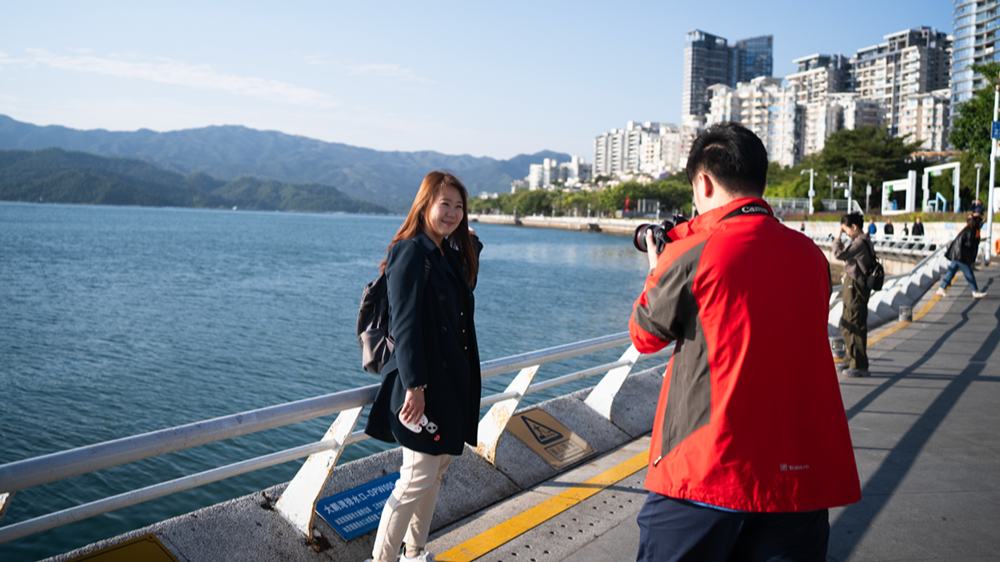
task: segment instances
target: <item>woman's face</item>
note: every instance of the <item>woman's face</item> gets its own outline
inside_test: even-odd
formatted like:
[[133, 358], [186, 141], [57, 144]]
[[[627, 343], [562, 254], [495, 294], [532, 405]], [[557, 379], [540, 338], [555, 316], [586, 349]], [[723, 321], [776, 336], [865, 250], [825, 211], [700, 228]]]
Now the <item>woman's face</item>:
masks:
[[455, 187], [446, 186], [432, 202], [428, 214], [428, 225], [433, 234], [442, 239], [451, 235], [462, 221], [465, 211], [460, 193]]

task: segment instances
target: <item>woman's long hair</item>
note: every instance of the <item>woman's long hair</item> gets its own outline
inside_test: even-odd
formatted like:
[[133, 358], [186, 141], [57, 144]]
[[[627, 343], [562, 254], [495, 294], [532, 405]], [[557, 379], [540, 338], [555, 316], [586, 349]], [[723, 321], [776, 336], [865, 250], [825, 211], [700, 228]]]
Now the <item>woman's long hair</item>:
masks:
[[[406, 218], [394, 236], [387, 249], [387, 254], [397, 242], [414, 237], [426, 229], [431, 206], [445, 188], [453, 187], [461, 194], [463, 208], [463, 214], [460, 223], [449, 237], [450, 241], [457, 245], [460, 257], [468, 276], [467, 283], [473, 287], [478, 273], [478, 256], [469, 232], [468, 221], [468, 192], [459, 179], [450, 173], [439, 171], [432, 171], [425, 176], [419, 188]], [[387, 262], [387, 258], [380, 264], [380, 270], [384, 272]]]

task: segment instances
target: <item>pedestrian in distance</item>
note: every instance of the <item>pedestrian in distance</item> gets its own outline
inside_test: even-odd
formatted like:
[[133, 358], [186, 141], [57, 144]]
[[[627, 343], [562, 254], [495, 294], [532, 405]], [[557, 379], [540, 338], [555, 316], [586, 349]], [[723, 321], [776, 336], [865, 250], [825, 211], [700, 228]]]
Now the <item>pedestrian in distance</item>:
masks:
[[886, 237], [890, 237], [894, 235], [894, 226], [891, 221], [891, 219], [887, 219], [885, 224], [883, 228], [883, 232]]
[[869, 237], [874, 237], [877, 233], [877, 227], [874, 221], [871, 221], [868, 227], [868, 233]]
[[910, 233], [910, 231], [908, 225], [904, 223], [903, 228], [903, 233], [904, 237], [909, 237]]
[[381, 372], [383, 380], [371, 410], [365, 432], [378, 440], [400, 443], [403, 459], [399, 477], [382, 513], [371, 557], [376, 562], [396, 562], [404, 545], [402, 560], [409, 562], [434, 560], [426, 547], [436, 500], [446, 470], [452, 460], [463, 452], [464, 444], [476, 445], [481, 386], [480, 363], [473, 314], [481, 243], [468, 224], [468, 192], [457, 177], [435, 170], [424, 177], [406, 218], [389, 245], [381, 267], [386, 276], [389, 307], [389, 330], [395, 345]]
[[911, 232], [914, 237], [919, 236], [924, 236], [925, 231], [924, 226], [920, 217], [915, 217], [913, 227]]
[[970, 212], [975, 215], [979, 215], [982, 216], [985, 212], [985, 206], [982, 200], [976, 198], [972, 203], [970, 207]]
[[849, 213], [841, 218], [840, 235], [834, 242], [834, 257], [845, 262], [841, 286], [843, 308], [839, 326], [845, 346], [845, 368], [841, 374], [850, 377], [859, 377], [868, 376], [869, 363], [867, 355], [867, 321], [870, 292], [866, 283], [867, 275], [873, 271], [875, 264], [875, 255], [870, 239], [862, 232], [863, 218], [859, 213]]
[[669, 244], [657, 246], [650, 228], [645, 237], [650, 270], [629, 321], [630, 340], [641, 353], [653, 353], [675, 341], [674, 353], [666, 370], [653, 425], [646, 482], [649, 493], [637, 519], [640, 530], [638, 561], [825, 560], [829, 534], [828, 508], [859, 501], [860, 488], [846, 417], [827, 333], [828, 307], [831, 284], [827, 259], [811, 239], [780, 224], [763, 198], [769, 158], [761, 140], [752, 131], [731, 122], [709, 127], [693, 141], [686, 168], [699, 216], [668, 231]]
[[942, 278], [936, 294], [942, 297], [947, 296], [947, 290], [958, 271], [962, 272], [972, 291], [972, 297], [977, 300], [986, 297], [986, 292], [980, 291], [975, 276], [973, 269], [978, 253], [980, 238], [979, 232], [981, 224], [977, 215], [969, 215], [966, 225], [949, 245], [945, 255], [950, 261], [949, 265]]

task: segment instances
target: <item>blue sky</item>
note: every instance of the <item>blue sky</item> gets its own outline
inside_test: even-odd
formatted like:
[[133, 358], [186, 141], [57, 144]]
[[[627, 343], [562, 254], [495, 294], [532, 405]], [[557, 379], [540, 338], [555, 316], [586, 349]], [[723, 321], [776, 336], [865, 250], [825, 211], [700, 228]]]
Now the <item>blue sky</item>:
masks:
[[507, 0], [502, 2], [51, 2], [9, 2], [0, 21], [0, 112], [23, 121], [83, 128], [172, 130], [218, 124], [236, 124], [385, 150], [433, 150], [504, 158], [548, 148], [592, 158], [592, 137], [629, 120], [675, 122], [679, 120], [684, 34], [695, 27], [732, 39], [773, 33], [776, 77], [794, 71], [794, 58], [817, 52], [850, 54], [894, 31], [924, 24], [951, 33], [952, 3], [945, 0], [742, 1], [580, 2]]

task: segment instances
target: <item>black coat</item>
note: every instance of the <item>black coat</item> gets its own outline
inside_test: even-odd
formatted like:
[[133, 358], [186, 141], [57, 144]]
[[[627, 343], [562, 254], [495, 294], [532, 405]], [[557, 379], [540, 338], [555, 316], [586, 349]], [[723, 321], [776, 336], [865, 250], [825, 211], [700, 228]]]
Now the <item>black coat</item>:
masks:
[[969, 265], [973, 265], [977, 257], [980, 240], [978, 235], [978, 231], [966, 226], [962, 230], [951, 243], [946, 253], [946, 257], [951, 260], [956, 260]]
[[[476, 446], [481, 385], [480, 363], [474, 323], [474, 296], [457, 251], [445, 239], [443, 254], [429, 237], [422, 233], [413, 238], [396, 242], [389, 254], [386, 269], [391, 334], [395, 343], [393, 354], [382, 369], [383, 381], [370, 413], [365, 432], [378, 440], [399, 443], [408, 448], [422, 453], [461, 455], [464, 442]], [[439, 427], [434, 436], [425, 431], [414, 433], [404, 427], [397, 418], [404, 401], [406, 389], [425, 385], [425, 416]], [[474, 237], [478, 252], [482, 250], [482, 244]]]

